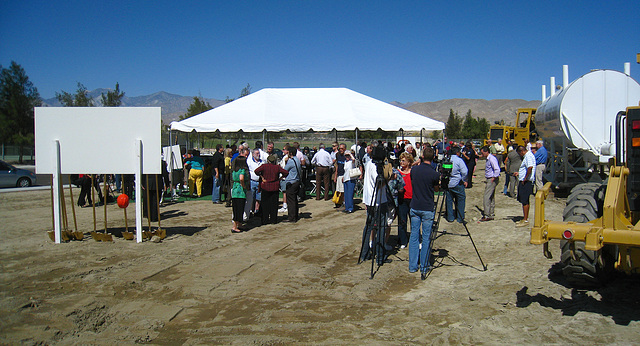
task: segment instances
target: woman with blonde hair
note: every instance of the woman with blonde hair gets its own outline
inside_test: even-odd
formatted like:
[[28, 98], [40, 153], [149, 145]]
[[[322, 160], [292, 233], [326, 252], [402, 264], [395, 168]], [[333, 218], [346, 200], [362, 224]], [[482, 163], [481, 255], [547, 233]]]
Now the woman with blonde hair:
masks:
[[225, 194], [225, 203], [226, 207], [231, 207], [231, 189], [232, 185], [231, 176], [231, 159], [234, 151], [230, 148], [226, 148], [224, 151], [224, 161], [225, 167], [223, 177], [222, 190], [221, 194]]
[[409, 217], [411, 198], [412, 200], [412, 186], [410, 172], [411, 172], [411, 168], [414, 162], [414, 158], [411, 153], [403, 152], [400, 156], [400, 167], [399, 171], [405, 183], [404, 189], [399, 190], [398, 197], [398, 234], [400, 247], [403, 249], [407, 246], [408, 242], [407, 227]]

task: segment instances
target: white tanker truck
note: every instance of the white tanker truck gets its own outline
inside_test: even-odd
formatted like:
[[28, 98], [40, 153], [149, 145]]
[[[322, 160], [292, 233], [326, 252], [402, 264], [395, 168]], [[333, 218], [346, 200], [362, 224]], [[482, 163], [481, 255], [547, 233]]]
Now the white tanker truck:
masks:
[[[640, 272], [640, 85], [629, 76], [629, 64], [625, 64], [625, 73], [607, 70], [592, 71], [567, 86], [568, 72], [565, 66], [563, 89], [554, 95], [554, 81], [552, 80], [552, 95], [547, 99], [543, 88], [543, 102], [537, 112], [538, 133], [549, 143], [552, 167], [548, 175], [562, 175], [562, 184], [570, 183], [572, 173], [579, 179], [591, 181], [574, 186], [568, 198], [563, 213], [563, 222], [547, 220], [545, 216], [545, 202], [552, 184], [548, 182], [536, 195], [534, 224], [531, 231], [531, 244], [543, 245], [543, 253], [548, 258], [552, 257], [549, 247], [549, 240], [560, 239], [560, 267], [569, 285], [580, 287], [596, 286], [615, 278], [618, 271], [633, 275]], [[593, 182], [600, 178], [608, 179], [607, 183]], [[604, 174], [605, 165], [608, 172]]]
[[551, 95], [547, 98], [544, 84], [541, 92], [543, 101], [537, 110], [535, 117], [536, 130], [540, 138], [544, 140], [549, 156], [545, 178], [558, 189], [569, 189], [576, 184], [591, 181], [601, 182], [607, 177], [605, 170], [610, 159], [616, 155], [615, 130], [616, 114], [630, 106], [638, 106], [640, 99], [640, 84], [630, 77], [630, 63], [625, 63], [625, 73], [612, 70], [594, 70], [568, 84], [568, 66], [563, 66], [563, 85], [555, 87], [555, 78], [551, 76]]

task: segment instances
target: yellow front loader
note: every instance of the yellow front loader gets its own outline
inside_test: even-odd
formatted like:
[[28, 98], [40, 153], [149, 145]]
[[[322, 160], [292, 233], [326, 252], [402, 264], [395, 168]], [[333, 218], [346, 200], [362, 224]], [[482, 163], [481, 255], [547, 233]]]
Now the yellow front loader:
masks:
[[616, 137], [617, 148], [616, 158], [612, 160], [607, 184], [589, 183], [577, 185], [569, 196], [563, 214], [563, 222], [545, 220], [544, 205], [552, 183], [547, 183], [536, 195], [536, 204], [534, 224], [531, 231], [531, 244], [543, 245], [543, 252], [547, 258], [552, 258], [547, 243], [552, 239], [560, 239], [562, 271], [568, 282], [576, 286], [589, 286], [601, 284], [607, 281], [615, 271], [622, 271], [628, 274], [640, 272], [640, 107], [629, 107], [626, 111], [618, 114]]
[[525, 145], [524, 139], [531, 140], [537, 138], [535, 127], [535, 118], [536, 108], [518, 108], [516, 112], [516, 126], [500, 125], [501, 124], [492, 125], [486, 139], [484, 141], [484, 145], [488, 145], [488, 139], [492, 140], [492, 143], [496, 143], [499, 138], [505, 140], [509, 140], [513, 141], [519, 145]]

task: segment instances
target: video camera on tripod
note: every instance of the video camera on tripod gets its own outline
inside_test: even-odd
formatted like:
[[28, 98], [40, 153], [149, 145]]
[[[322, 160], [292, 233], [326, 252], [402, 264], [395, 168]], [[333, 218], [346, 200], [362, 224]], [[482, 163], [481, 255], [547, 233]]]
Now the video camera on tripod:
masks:
[[376, 169], [378, 174], [378, 176], [382, 176], [384, 168], [384, 162], [387, 157], [387, 153], [384, 147], [382, 146], [374, 146], [372, 147], [371, 156], [372, 162], [376, 165]]
[[445, 157], [439, 164], [439, 172], [441, 175], [441, 183], [440, 185], [442, 189], [446, 190], [448, 187], [453, 167], [453, 164], [450, 157]]

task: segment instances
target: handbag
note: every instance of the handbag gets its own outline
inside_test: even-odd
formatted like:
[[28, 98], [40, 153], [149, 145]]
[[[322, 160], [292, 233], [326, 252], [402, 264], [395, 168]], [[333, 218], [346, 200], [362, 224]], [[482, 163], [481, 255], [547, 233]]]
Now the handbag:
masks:
[[353, 168], [348, 171], [349, 178], [357, 178], [361, 176], [361, 170], [358, 168]]
[[294, 165], [295, 165], [298, 176], [298, 177], [300, 184], [298, 191], [298, 196], [300, 200], [304, 200], [306, 196], [306, 190], [305, 185], [303, 181], [300, 168], [299, 168], [297, 163], [294, 159]]
[[337, 191], [335, 191], [332, 200], [332, 202], [337, 205], [342, 204], [344, 200], [344, 194]]

